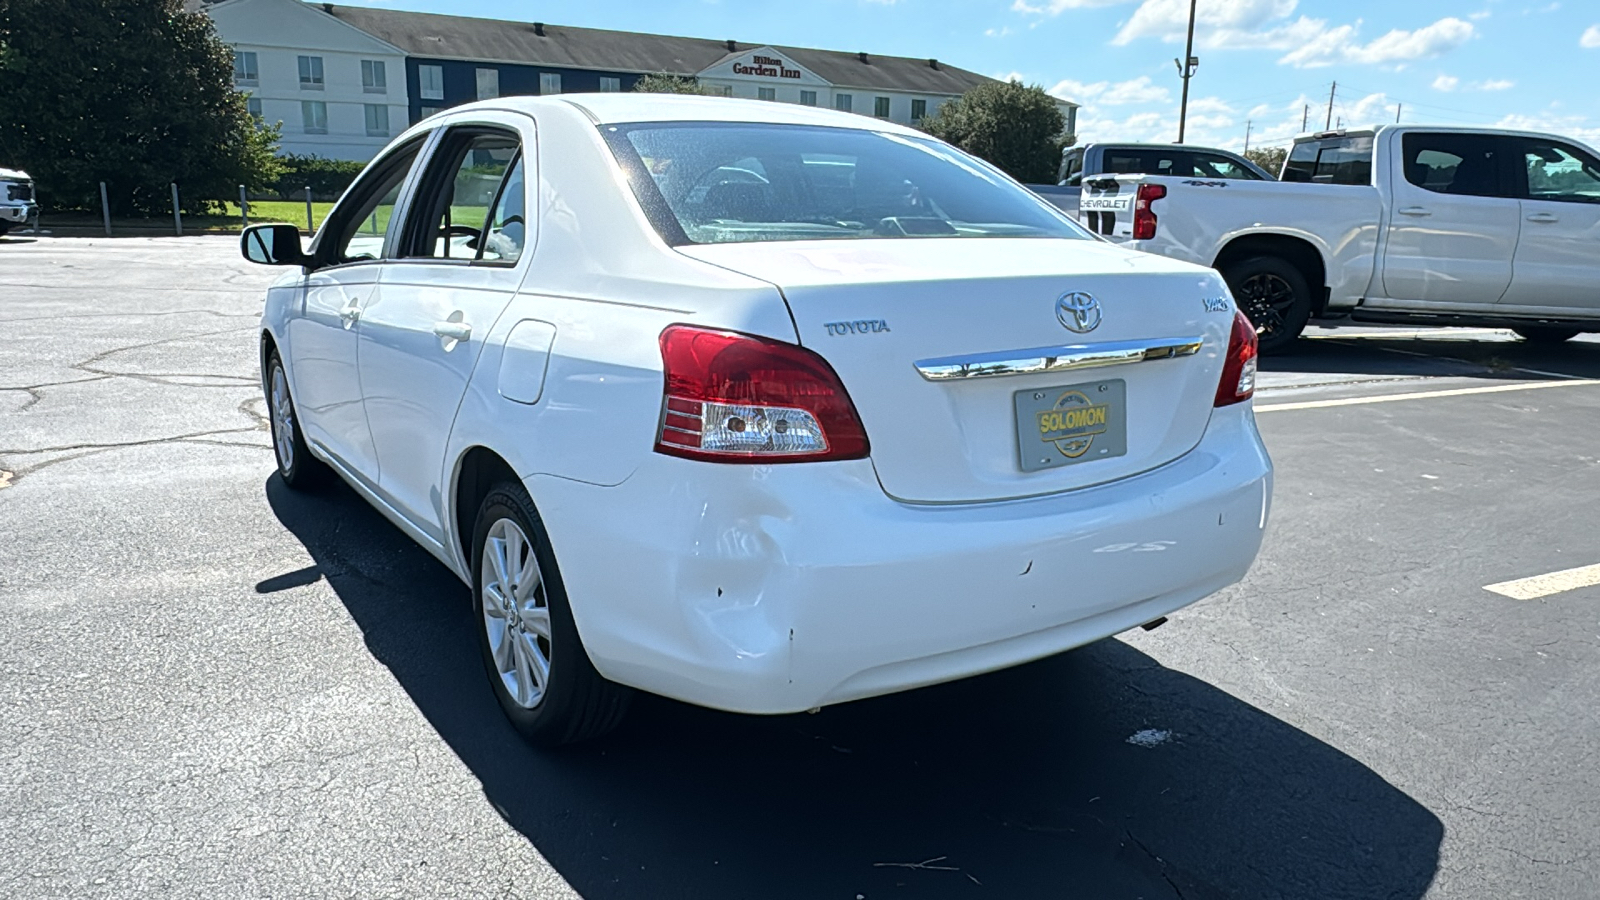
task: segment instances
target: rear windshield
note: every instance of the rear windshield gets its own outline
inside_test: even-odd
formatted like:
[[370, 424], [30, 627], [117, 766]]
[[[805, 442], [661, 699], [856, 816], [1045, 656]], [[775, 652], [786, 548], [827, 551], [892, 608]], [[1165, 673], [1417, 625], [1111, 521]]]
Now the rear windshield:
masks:
[[1351, 185], [1370, 185], [1372, 181], [1372, 165], [1374, 138], [1369, 135], [1308, 141], [1294, 145], [1281, 175], [1281, 181]]
[[945, 237], [1034, 237], [1090, 239], [1087, 234], [1042, 201], [991, 168], [937, 141], [858, 129], [750, 123], [676, 122], [603, 126], [602, 133], [627, 174], [638, 201], [664, 239], [673, 244], [868, 238]]

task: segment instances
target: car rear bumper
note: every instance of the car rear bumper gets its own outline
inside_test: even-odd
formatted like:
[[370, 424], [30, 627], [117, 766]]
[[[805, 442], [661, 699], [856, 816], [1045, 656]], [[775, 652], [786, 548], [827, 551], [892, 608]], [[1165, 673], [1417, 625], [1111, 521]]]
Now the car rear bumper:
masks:
[[1247, 403], [1215, 411], [1202, 443], [1185, 456], [1152, 471], [1111, 484], [1028, 500], [958, 505], [907, 505], [885, 496], [868, 461], [780, 466], [719, 465], [654, 455], [620, 486], [602, 487], [536, 475], [526, 482], [546, 521], [582, 638], [597, 669], [612, 680], [696, 704], [745, 713], [784, 713], [942, 682], [1023, 663], [1104, 638], [1174, 611], [1242, 579], [1258, 552], [1270, 502], [1272, 470]]

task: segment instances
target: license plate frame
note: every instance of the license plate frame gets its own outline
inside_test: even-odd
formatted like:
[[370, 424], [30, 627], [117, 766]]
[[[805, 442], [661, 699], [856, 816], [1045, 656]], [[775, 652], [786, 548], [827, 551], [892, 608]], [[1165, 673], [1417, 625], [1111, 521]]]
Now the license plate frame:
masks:
[[1017, 439], [1019, 467], [1025, 472], [1043, 471], [1093, 461], [1121, 457], [1127, 454], [1126, 426], [1127, 422], [1126, 383], [1123, 379], [1105, 379], [1075, 384], [1018, 391], [1013, 394], [1014, 423]]

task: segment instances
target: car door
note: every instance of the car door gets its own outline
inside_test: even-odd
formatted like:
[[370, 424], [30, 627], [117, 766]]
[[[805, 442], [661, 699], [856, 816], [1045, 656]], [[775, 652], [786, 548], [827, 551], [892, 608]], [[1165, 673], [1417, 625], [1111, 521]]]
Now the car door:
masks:
[[380, 290], [362, 311], [359, 356], [365, 408], [380, 466], [379, 494], [417, 528], [443, 542], [443, 454], [453, 421], [485, 339], [522, 279], [535, 224], [527, 211], [527, 185], [535, 183], [533, 122], [524, 115], [484, 111], [447, 122], [416, 185], [399, 238], [399, 250], [383, 268]]
[[1582, 316], [1600, 316], [1600, 161], [1593, 153], [1572, 144], [1547, 138], [1523, 138], [1517, 158], [1517, 184], [1522, 221], [1511, 286], [1501, 304], [1509, 313], [1513, 307], [1559, 314], [1566, 311]]
[[1510, 190], [1505, 137], [1482, 134], [1403, 132], [1390, 147], [1391, 154], [1398, 150], [1401, 165], [1389, 167], [1391, 203], [1381, 278], [1386, 296], [1408, 307], [1466, 311], [1498, 303], [1510, 285], [1521, 220], [1520, 206]]
[[292, 386], [304, 436], [349, 473], [371, 486], [379, 481], [379, 462], [363, 406], [358, 364], [359, 319], [377, 288], [394, 212], [425, 139], [420, 137], [398, 147], [368, 168], [340, 201], [310, 248], [314, 264], [305, 279], [301, 305], [287, 323], [287, 349]]

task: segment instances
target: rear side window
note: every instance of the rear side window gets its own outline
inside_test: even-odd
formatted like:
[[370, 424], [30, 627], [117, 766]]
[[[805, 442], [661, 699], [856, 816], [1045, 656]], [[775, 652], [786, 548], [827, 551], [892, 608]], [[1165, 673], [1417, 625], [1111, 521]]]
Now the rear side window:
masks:
[[1247, 166], [1233, 159], [1224, 156], [1213, 154], [1196, 153], [1191, 156], [1192, 175], [1205, 178], [1226, 179], [1262, 180], [1259, 174]]
[[1413, 133], [1405, 134], [1402, 140], [1402, 162], [1404, 178], [1411, 184], [1434, 193], [1485, 197], [1507, 196], [1502, 171], [1502, 142], [1493, 136], [1444, 133]]
[[1300, 143], [1292, 149], [1281, 177], [1283, 181], [1351, 185], [1370, 185], [1372, 181], [1372, 165], [1374, 137], [1366, 136], [1341, 137]]

